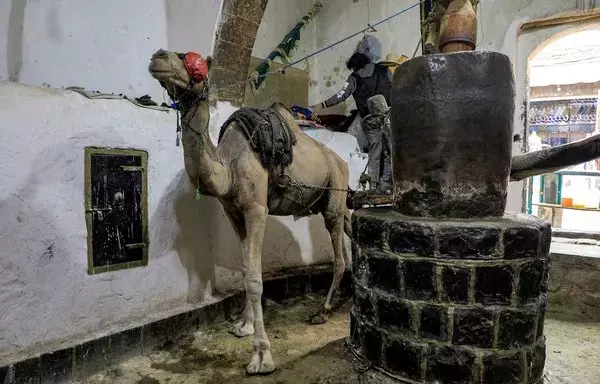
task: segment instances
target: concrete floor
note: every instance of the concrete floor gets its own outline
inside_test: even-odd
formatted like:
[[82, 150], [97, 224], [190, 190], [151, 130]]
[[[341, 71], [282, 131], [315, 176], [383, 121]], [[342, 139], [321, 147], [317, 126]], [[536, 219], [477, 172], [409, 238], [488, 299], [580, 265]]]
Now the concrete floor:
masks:
[[[175, 384], [222, 383], [333, 384], [357, 384], [362, 381], [356, 370], [361, 368], [345, 347], [344, 341], [349, 331], [348, 302], [338, 309], [327, 324], [318, 326], [308, 325], [306, 320], [318, 307], [322, 300], [321, 296], [308, 296], [287, 301], [284, 305], [268, 302], [266, 309], [266, 326], [271, 339], [273, 355], [278, 369], [269, 376], [247, 377], [244, 370], [251, 357], [251, 339], [238, 339], [228, 334], [228, 324], [221, 324], [199, 332], [171, 348], [159, 351], [148, 356], [134, 358], [107, 371], [77, 382], [81, 384]], [[573, 320], [551, 317], [546, 320], [547, 347], [546, 384], [600, 384], [600, 323], [578, 322]]]

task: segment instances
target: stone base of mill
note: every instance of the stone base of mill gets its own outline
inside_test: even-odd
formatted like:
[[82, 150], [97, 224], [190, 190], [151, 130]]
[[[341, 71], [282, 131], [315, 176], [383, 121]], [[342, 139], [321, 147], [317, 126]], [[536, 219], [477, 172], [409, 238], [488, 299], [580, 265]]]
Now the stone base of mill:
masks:
[[430, 383], [527, 384], [542, 383], [545, 358], [545, 339], [543, 335], [551, 229], [550, 225], [528, 215], [512, 215], [475, 221], [408, 218], [386, 208], [356, 210], [353, 216], [353, 256], [354, 301], [351, 316], [351, 337], [353, 348], [374, 366], [408, 383]]

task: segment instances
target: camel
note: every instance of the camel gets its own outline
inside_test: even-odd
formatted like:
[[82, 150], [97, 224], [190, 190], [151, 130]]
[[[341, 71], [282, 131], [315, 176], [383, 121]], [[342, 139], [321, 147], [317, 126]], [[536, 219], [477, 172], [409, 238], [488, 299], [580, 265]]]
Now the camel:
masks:
[[[267, 169], [261, 161], [261, 154], [252, 148], [249, 141], [248, 132], [240, 121], [233, 120], [222, 130], [218, 146], [214, 147], [208, 132], [209, 123], [208, 78], [197, 81], [186, 69], [186, 55], [161, 49], [154, 53], [150, 61], [149, 72], [167, 91], [172, 100], [179, 102], [181, 117], [181, 139], [183, 144], [185, 169], [190, 181], [202, 194], [215, 197], [220, 201], [242, 244], [243, 259], [241, 263], [246, 297], [241, 321], [233, 327], [232, 332], [239, 337], [254, 335], [253, 356], [246, 369], [249, 374], [265, 374], [274, 371], [275, 366], [270, 350], [270, 343], [264, 326], [261, 299], [263, 288], [261, 268], [261, 255], [267, 215], [303, 217], [314, 213], [322, 214], [331, 239], [334, 253], [333, 280], [322, 307], [312, 318], [312, 323], [325, 323], [332, 306], [332, 300], [338, 288], [349, 259], [343, 241], [344, 234], [351, 235], [350, 213], [346, 205], [349, 176], [347, 163], [330, 149], [302, 132], [285, 106], [275, 103], [266, 111], [283, 119], [295, 137], [295, 143], [292, 148], [294, 160], [284, 169]], [[208, 56], [206, 62], [209, 74], [211, 60]]]

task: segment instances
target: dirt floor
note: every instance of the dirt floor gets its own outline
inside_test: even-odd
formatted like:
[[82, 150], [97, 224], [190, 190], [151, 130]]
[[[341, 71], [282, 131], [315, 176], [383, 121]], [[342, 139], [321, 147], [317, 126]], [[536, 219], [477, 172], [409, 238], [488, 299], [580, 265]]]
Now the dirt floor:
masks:
[[[134, 358], [103, 373], [92, 376], [78, 384], [176, 384], [221, 383], [234, 384], [238, 383], [317, 384], [355, 384], [363, 381], [355, 369], [360, 368], [345, 346], [345, 340], [349, 333], [348, 301], [332, 315], [328, 324], [314, 326], [307, 323], [308, 316], [315, 312], [322, 300], [321, 296], [307, 296], [279, 304], [269, 301], [266, 306], [265, 321], [271, 339], [273, 356], [278, 369], [270, 376], [254, 377], [245, 376], [245, 366], [251, 359], [251, 338], [238, 339], [228, 333], [228, 324], [221, 324], [199, 332], [170, 349], [158, 351], [148, 356]], [[579, 322], [551, 317], [546, 320], [547, 347], [546, 384], [600, 384], [600, 323]]]

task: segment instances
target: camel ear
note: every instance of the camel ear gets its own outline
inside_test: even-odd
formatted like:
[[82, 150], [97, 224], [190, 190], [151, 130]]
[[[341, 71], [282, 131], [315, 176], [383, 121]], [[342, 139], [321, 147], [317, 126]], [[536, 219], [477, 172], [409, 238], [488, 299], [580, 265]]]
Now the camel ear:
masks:
[[212, 60], [213, 62], [212, 56], [207, 56], [205, 60], [205, 61], [206, 62], [209, 72], [212, 66]]

